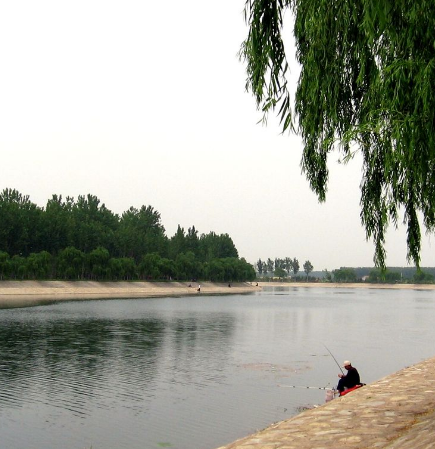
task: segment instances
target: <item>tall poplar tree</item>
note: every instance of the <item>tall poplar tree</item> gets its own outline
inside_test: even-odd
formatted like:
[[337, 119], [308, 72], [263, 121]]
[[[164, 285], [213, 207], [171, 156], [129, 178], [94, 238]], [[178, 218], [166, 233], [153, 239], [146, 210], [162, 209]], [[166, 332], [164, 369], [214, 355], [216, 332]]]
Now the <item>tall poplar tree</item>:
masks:
[[[373, 238], [375, 249], [374, 262], [381, 267], [385, 267], [385, 232], [391, 222], [396, 225], [402, 210], [407, 228], [408, 259], [419, 265], [421, 245], [420, 214], [427, 230], [432, 233], [435, 228], [435, 94], [435, 1], [428, 0], [247, 0], [245, 11], [250, 33], [240, 49], [247, 66], [247, 87], [256, 97], [257, 105], [266, 113], [274, 109], [280, 117], [284, 130], [293, 129], [302, 135], [304, 146], [301, 164], [312, 188], [321, 201], [325, 200], [328, 178], [327, 158], [336, 147], [345, 163], [357, 151], [361, 152], [363, 159], [363, 173], [361, 185], [361, 218], [368, 238]], [[286, 26], [293, 19], [297, 61], [302, 65], [294, 103], [289, 93], [286, 75], [289, 68], [282, 36], [285, 10], [290, 13], [285, 18]]]

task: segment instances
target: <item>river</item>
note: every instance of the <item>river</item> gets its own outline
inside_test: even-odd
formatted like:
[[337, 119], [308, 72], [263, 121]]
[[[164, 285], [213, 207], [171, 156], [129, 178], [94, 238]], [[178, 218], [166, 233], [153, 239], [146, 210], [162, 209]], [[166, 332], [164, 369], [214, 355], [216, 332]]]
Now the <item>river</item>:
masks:
[[435, 297], [435, 291], [411, 290], [292, 288], [271, 287], [250, 295], [204, 296], [173, 298], [73, 301], [29, 308], [0, 310], [0, 448], [9, 449], [154, 449], [165, 447], [176, 449], [212, 449], [299, 413], [302, 408], [324, 403], [325, 390], [288, 387], [292, 385], [318, 387], [335, 386], [339, 368], [329, 353], [327, 347], [339, 362], [349, 358], [358, 369], [364, 382], [369, 383], [405, 367], [433, 356]]

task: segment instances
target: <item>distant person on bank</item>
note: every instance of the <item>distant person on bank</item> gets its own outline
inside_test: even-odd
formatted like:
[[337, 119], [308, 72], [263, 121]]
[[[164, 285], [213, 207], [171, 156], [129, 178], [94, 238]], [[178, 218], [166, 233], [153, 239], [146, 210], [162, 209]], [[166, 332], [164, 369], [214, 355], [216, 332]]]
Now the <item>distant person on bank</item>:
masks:
[[337, 374], [340, 379], [338, 383], [337, 390], [341, 393], [346, 389], [352, 388], [356, 386], [361, 384], [360, 380], [360, 376], [356, 368], [352, 366], [351, 361], [345, 361], [342, 366], [347, 370], [347, 374]]

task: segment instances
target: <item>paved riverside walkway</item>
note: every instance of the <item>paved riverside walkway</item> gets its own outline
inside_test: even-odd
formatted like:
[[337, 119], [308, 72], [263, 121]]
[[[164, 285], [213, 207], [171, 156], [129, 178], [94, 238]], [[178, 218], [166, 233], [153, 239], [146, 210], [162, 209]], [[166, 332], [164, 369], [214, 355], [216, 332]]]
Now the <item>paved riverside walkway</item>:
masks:
[[201, 294], [205, 295], [230, 294], [239, 294], [252, 293], [260, 289], [249, 282], [225, 283], [200, 282], [201, 289], [198, 293], [199, 282], [182, 282], [120, 281], [107, 281], [103, 282], [91, 281], [0, 281], [0, 308], [23, 307], [65, 300], [76, 300], [122, 298], [166, 297], [177, 296], [188, 296]]
[[405, 449], [423, 449], [435, 448], [435, 358], [432, 358], [391, 375], [314, 409], [305, 411], [294, 417], [271, 426], [257, 433], [218, 449], [309, 449], [372, 448]]

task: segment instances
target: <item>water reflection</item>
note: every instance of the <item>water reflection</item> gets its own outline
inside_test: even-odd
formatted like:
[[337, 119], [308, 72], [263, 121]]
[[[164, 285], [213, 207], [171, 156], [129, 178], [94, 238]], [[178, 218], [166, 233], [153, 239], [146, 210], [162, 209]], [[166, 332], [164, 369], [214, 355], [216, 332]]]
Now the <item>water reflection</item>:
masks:
[[410, 364], [433, 355], [432, 342], [435, 332], [432, 322], [435, 309], [434, 292], [333, 289], [279, 288], [248, 296], [242, 296], [72, 302], [33, 308], [0, 311], [0, 430], [3, 446], [9, 449], [86, 448], [122, 449], [157, 448], [166, 445], [180, 449], [212, 449], [296, 413], [306, 405], [323, 402], [323, 392], [280, 388], [282, 384], [325, 386], [335, 384], [338, 369], [323, 344], [328, 346], [339, 359], [350, 358], [358, 368], [365, 382], [370, 382]]

